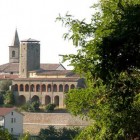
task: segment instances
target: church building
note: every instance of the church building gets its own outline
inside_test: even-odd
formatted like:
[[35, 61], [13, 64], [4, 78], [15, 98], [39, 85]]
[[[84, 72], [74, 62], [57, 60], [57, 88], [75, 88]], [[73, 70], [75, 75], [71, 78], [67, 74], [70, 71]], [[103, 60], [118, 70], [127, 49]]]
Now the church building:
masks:
[[13, 42], [12, 43], [10, 47], [9, 45], [9, 63], [4, 64], [0, 66], [0, 79], [2, 80], [7, 79], [11, 79], [12, 81], [12, 88], [16, 101], [17, 104], [23, 104], [29, 101], [33, 102], [34, 101], [39, 101], [42, 105], [46, 105], [50, 103], [54, 103], [55, 104], [60, 108], [64, 108], [65, 106], [64, 102], [65, 96], [69, 90], [76, 88], [78, 88], [82, 83], [82, 81], [79, 76], [72, 71], [70, 70], [66, 70], [66, 69], [61, 63], [55, 64], [41, 64], [40, 61], [40, 41], [33, 39], [29, 38], [29, 39], [19, 41], [17, 30], [16, 29], [14, 36]]

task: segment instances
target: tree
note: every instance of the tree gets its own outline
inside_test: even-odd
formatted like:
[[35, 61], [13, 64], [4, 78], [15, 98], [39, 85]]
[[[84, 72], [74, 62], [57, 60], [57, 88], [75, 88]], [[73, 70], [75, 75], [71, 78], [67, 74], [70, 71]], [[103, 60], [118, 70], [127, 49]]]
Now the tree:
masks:
[[2, 80], [0, 83], [0, 90], [5, 91], [9, 90], [9, 86], [12, 85], [12, 81], [10, 80]]
[[8, 93], [10, 85], [12, 85], [12, 81], [10, 80], [4, 80], [0, 81], [0, 104], [3, 105], [4, 101], [4, 97], [6, 93], [7, 91]]
[[98, 4], [93, 6], [95, 9], [99, 8], [97, 12], [92, 16], [90, 23], [86, 23], [85, 20], [80, 21], [77, 19], [73, 19], [71, 15], [67, 14], [65, 18], [60, 16], [56, 20], [61, 20], [64, 25], [70, 29], [68, 33], [64, 34], [64, 38], [72, 40], [74, 45], [78, 48], [77, 54], [64, 55], [63, 61], [70, 60], [72, 66], [74, 66], [74, 70], [86, 79], [86, 88], [73, 90], [68, 93], [66, 97], [66, 105], [69, 110], [75, 115], [80, 115], [83, 117], [87, 117], [90, 119], [94, 120], [94, 123], [83, 131], [81, 133], [77, 139], [83, 139], [108, 140], [113, 139], [115, 140], [140, 138], [140, 111], [139, 107], [140, 103], [140, 95], [139, 91], [140, 83], [140, 71], [139, 73], [140, 65], [140, 4], [140, 0], [128, 0], [130, 1], [122, 0], [101, 0]]
[[39, 105], [40, 107], [40, 103], [37, 101], [29, 102], [31, 101], [27, 102], [22, 106], [21, 107], [22, 110], [29, 112], [36, 112], [40, 110]]
[[58, 135], [57, 128], [56, 130], [54, 126], [50, 126], [46, 129], [41, 129], [39, 133], [40, 138], [42, 138], [44, 140], [53, 140], [51, 139], [56, 140], [58, 139]]
[[31, 136], [30, 135], [28, 132], [24, 133], [19, 139], [20, 140], [30, 140]]
[[48, 104], [45, 108], [46, 111], [49, 112], [53, 112], [56, 106], [55, 104], [50, 104], [52, 103]]
[[66, 127], [62, 128], [57, 128], [57, 130], [54, 126], [50, 126], [46, 129], [41, 129], [39, 133], [39, 137], [43, 139], [44, 140], [72, 140], [75, 136], [76, 138], [77, 133], [78, 135], [79, 133], [81, 130], [81, 129], [77, 127], [75, 128], [64, 128]]
[[11, 91], [7, 91], [4, 97], [4, 104], [7, 105], [14, 105], [15, 103], [14, 95]]
[[13, 140], [13, 138], [11, 134], [9, 133], [7, 129], [4, 129], [0, 127], [0, 140]]

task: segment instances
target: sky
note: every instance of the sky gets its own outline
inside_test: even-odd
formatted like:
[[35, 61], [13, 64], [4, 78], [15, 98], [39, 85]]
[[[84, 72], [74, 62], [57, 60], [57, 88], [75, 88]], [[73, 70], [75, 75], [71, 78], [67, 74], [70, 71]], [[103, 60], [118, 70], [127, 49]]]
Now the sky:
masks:
[[[40, 59], [41, 63], [57, 63], [61, 62], [61, 58], [59, 54], [65, 55], [63, 54], [69, 54], [76, 53], [76, 50], [71, 41], [66, 41], [62, 38], [63, 34], [63, 33], [67, 32], [67, 29], [63, 27], [62, 26], [61, 22], [54, 22], [60, 13], [63, 17], [67, 12], [75, 17], [75, 18], [82, 19], [86, 18], [87, 22], [88, 21], [93, 13], [93, 9], [89, 7], [98, 0], [0, 0], [0, 65], [9, 62], [9, 47], [12, 43], [13, 38], [15, 31], [16, 27], [17, 28], [19, 39], [22, 40], [30, 38], [35, 39], [40, 41], [41, 49]], [[68, 69], [71, 69], [68, 66], [69, 63], [64, 63], [63, 65]]]

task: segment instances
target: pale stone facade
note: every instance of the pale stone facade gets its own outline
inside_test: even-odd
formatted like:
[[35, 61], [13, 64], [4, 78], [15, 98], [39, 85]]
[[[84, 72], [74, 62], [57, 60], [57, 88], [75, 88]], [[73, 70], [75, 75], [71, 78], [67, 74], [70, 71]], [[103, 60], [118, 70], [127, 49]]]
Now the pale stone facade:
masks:
[[[16, 56], [20, 56], [19, 59], [19, 63], [17, 67], [19, 67], [19, 74], [18, 78], [13, 79], [13, 89], [17, 105], [18, 104], [23, 104], [27, 102], [39, 101], [41, 104], [46, 105], [50, 103], [54, 103], [55, 104], [60, 108], [64, 108], [65, 106], [64, 101], [66, 92], [71, 89], [77, 88], [80, 82], [80, 77], [75, 74], [71, 71], [70, 70], [66, 70], [62, 64], [43, 64], [45, 65], [40, 64], [40, 41], [29, 38], [30, 39], [23, 40], [19, 43], [18, 35], [16, 30], [15, 35], [14, 42], [12, 46], [14, 46], [15, 50], [12, 50], [13, 47], [10, 47], [9, 54], [12, 54], [12, 51], [15, 51], [16, 55]], [[10, 62], [15, 62], [12, 65], [16, 63], [18, 59], [18, 58], [13, 55], [15, 57], [11, 58], [10, 57]], [[19, 48], [18, 44], [20, 44], [20, 48], [19, 52], [15, 49]], [[5, 67], [5, 71], [6, 69], [8, 67]]]
[[11, 77], [12, 81], [13, 80], [12, 84], [12, 88], [15, 96], [16, 102], [18, 104], [24, 104], [25, 102], [32, 101], [38, 101], [42, 104], [46, 105], [50, 103], [55, 103], [59, 108], [63, 108], [65, 107], [64, 103], [65, 95], [68, 91], [68, 90], [73, 89], [79, 87], [79, 85], [82, 85], [80, 79], [79, 81], [80, 77], [71, 71], [70, 70], [66, 70], [62, 64], [40, 64], [40, 41], [29, 38], [30, 39], [22, 40], [20, 43], [19, 40], [17, 30], [16, 31], [14, 37], [13, 42], [11, 46], [9, 46], [9, 63], [0, 66], [0, 78], [7, 79]]
[[21, 41], [20, 46], [20, 56], [19, 71], [19, 77], [22, 78], [27, 78], [28, 76], [28, 72], [34, 70], [39, 70], [40, 68], [40, 46], [39, 41], [35, 40], [29, 38], [29, 39]]
[[84, 119], [81, 118], [77, 116], [77, 117], [70, 115], [72, 114], [66, 113], [29, 113], [25, 112], [23, 113], [24, 115], [23, 128], [24, 132], [25, 132], [29, 131], [31, 135], [32, 134], [36, 134], [35, 135], [39, 133], [41, 128], [44, 129], [48, 128], [48, 126], [55, 126], [55, 128], [59, 128], [70, 127], [70, 128], [77, 127], [84, 127], [92, 123], [93, 121], [88, 120]]
[[18, 36], [17, 29], [15, 32], [15, 37], [14, 35], [13, 41], [11, 45], [10, 47], [9, 45], [9, 62], [12, 63], [19, 63], [19, 53], [20, 49], [18, 48], [20, 48], [20, 44]]
[[23, 134], [23, 114], [20, 113], [15, 110], [15, 108], [0, 108], [0, 126], [8, 130], [9, 132], [10, 133], [14, 135], [19, 135]]
[[[52, 103], [56, 104], [59, 108], [63, 108], [65, 107], [64, 102], [65, 94], [66, 92], [67, 94], [68, 90], [73, 89], [77, 87], [77, 79], [68, 79], [70, 80], [64, 78], [58, 79], [49, 79], [45, 78], [47, 79], [37, 79], [39, 80], [33, 79], [15, 79], [13, 82], [14, 88], [14, 92], [16, 99], [17, 103], [19, 104], [23, 104], [28, 101], [38, 101], [42, 104], [46, 105], [50, 103]], [[57, 81], [58, 80], [60, 81]]]

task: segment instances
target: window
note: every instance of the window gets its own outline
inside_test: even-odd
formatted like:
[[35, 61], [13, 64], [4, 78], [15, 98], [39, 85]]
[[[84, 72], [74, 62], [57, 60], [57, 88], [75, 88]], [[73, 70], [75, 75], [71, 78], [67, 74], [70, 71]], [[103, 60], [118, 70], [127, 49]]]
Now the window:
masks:
[[20, 86], [20, 91], [23, 91], [24, 90], [23, 85], [22, 83]]
[[30, 91], [33, 92], [34, 91], [34, 87], [33, 83], [30, 87]]
[[26, 92], [29, 91], [29, 85], [27, 83], [25, 86], [25, 90]]
[[36, 86], [36, 91], [39, 92], [40, 90], [40, 85], [38, 83]]
[[18, 91], [18, 85], [16, 83], [14, 86], [14, 91]]
[[13, 115], [13, 112], [11, 112], [11, 115]]
[[63, 85], [61, 85], [63, 84], [59, 85], [59, 92], [63, 92]]
[[14, 118], [14, 123], [16, 123], [16, 118]]
[[13, 128], [11, 128], [11, 133], [13, 133]]
[[57, 92], [57, 85], [55, 83], [53, 86], [53, 92]]
[[51, 87], [50, 83], [47, 87], [47, 91], [50, 92], [51, 92]]
[[75, 85], [73, 83], [70, 88], [73, 89], [75, 88]]
[[69, 90], [69, 85], [67, 83], [65, 86], [65, 92], [68, 92]]
[[42, 91], [45, 92], [46, 90], [46, 85], [44, 83], [42, 86]]
[[15, 57], [15, 51], [12, 51], [12, 57]]
[[13, 123], [13, 118], [11, 118], [11, 123]]

